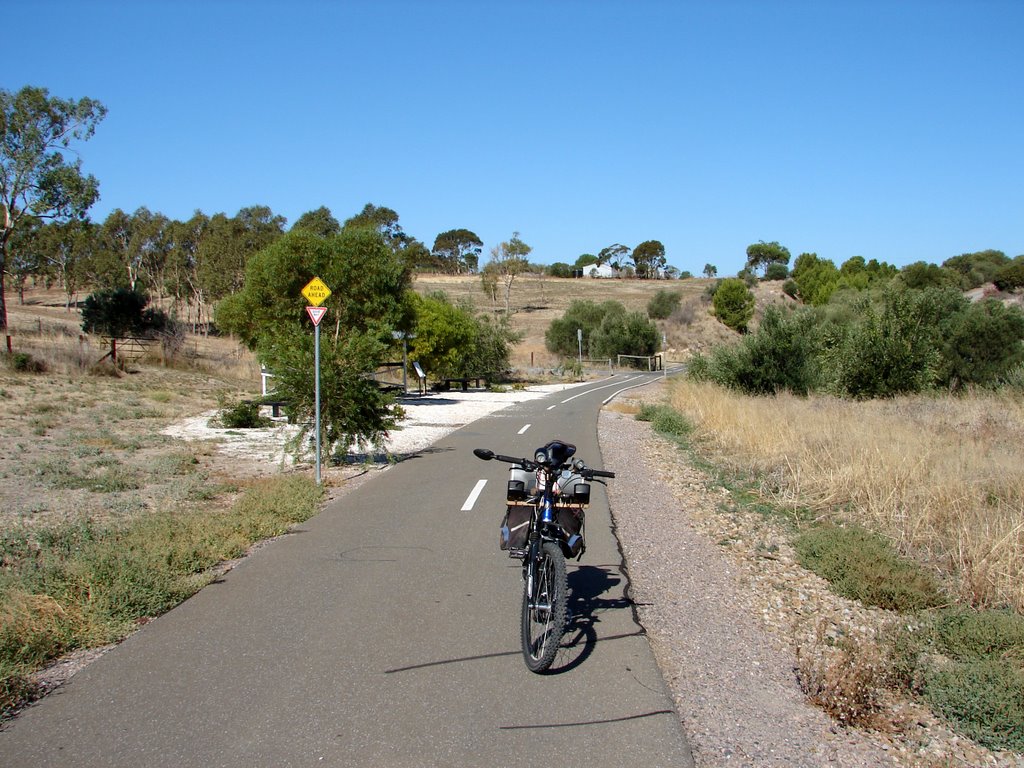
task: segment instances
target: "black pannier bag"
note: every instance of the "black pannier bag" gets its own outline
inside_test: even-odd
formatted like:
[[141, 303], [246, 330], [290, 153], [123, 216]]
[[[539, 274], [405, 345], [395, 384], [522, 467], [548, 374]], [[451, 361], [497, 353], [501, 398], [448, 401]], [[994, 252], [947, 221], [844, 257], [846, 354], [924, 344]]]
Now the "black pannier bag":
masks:
[[499, 545], [501, 550], [524, 550], [526, 546], [532, 509], [532, 505], [520, 504], [508, 505], [506, 513], [501, 526]]

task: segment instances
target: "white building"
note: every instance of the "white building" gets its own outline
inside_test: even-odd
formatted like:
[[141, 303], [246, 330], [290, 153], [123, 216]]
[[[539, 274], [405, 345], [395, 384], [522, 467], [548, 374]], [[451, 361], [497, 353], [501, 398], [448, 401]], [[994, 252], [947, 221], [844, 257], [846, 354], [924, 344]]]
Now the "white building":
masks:
[[614, 278], [618, 276], [617, 271], [608, 264], [596, 264], [586, 268], [586, 276], [593, 278]]

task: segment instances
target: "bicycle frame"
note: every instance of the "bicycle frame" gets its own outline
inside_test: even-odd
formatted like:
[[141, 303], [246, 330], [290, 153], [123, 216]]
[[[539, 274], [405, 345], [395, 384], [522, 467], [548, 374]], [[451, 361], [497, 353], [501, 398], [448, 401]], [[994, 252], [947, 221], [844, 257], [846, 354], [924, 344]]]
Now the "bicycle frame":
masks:
[[[510, 557], [522, 559], [524, 584], [521, 617], [522, 652], [527, 668], [538, 673], [546, 671], [553, 662], [566, 627], [568, 614], [566, 558], [581, 557], [585, 549], [584, 528], [584, 510], [590, 499], [590, 481], [597, 477], [614, 477], [614, 473], [591, 469], [581, 462], [568, 463], [576, 450], [574, 445], [561, 441], [552, 441], [537, 450], [533, 460], [497, 455], [486, 449], [476, 449], [473, 454], [484, 460], [496, 459], [512, 464], [512, 477], [529, 477], [516, 472], [535, 472], [536, 484], [533, 497], [528, 495], [525, 479], [512, 479], [508, 485], [509, 509], [503, 529], [503, 548], [508, 550]], [[512, 546], [508, 517], [514, 508], [530, 507], [529, 523], [523, 546]]]

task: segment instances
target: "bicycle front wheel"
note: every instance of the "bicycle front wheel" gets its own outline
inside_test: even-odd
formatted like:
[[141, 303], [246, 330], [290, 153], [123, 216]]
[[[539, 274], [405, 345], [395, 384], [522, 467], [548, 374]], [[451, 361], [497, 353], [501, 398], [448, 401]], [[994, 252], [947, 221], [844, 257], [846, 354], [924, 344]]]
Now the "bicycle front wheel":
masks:
[[554, 660], [564, 632], [567, 612], [567, 583], [565, 559], [559, 545], [553, 542], [544, 542], [539, 550], [536, 562], [531, 564], [532, 578], [527, 578], [523, 592], [521, 626], [522, 650], [526, 665], [533, 672], [538, 673], [547, 670]]

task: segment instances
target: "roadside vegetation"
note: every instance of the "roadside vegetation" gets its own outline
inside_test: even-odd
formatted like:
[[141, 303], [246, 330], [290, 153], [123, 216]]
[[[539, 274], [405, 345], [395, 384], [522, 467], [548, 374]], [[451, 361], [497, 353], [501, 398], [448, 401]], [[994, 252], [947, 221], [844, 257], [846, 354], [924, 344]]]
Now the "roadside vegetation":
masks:
[[316, 512], [321, 492], [310, 479], [293, 473], [260, 480], [234, 476], [229, 465], [218, 462], [211, 444], [183, 443], [161, 434], [162, 425], [236, 399], [258, 380], [254, 363], [232, 343], [194, 339], [189, 352], [161, 365], [143, 364], [119, 367], [100, 361], [104, 349], [60, 323], [42, 324], [17, 335], [18, 352], [0, 360], [0, 390], [8, 449], [0, 469], [0, 718], [36, 694], [32, 674], [64, 654], [117, 641], [144, 622], [176, 605], [214, 578], [223, 562], [241, 556], [253, 543], [280, 533]]
[[705, 381], [675, 381], [667, 404], [646, 408], [638, 415], [676, 442], [741, 504], [773, 518], [786, 532], [801, 564], [826, 579], [837, 594], [886, 611], [891, 618], [875, 636], [821, 634], [813, 646], [800, 649], [799, 677], [809, 697], [840, 721], [870, 727], [879, 725], [884, 691], [895, 690], [920, 699], [962, 733], [990, 749], [1024, 751], [1024, 446], [1024, 401], [1012, 391], [973, 392], [956, 397], [917, 395], [862, 401], [819, 395], [800, 397], [787, 393], [755, 398]]
[[88, 518], [53, 526], [33, 527], [24, 525], [6, 529], [0, 539], [0, 717], [33, 694], [29, 675], [68, 651], [116, 642], [132, 632], [139, 624], [176, 606], [214, 578], [218, 564], [242, 556], [255, 542], [284, 533], [290, 526], [314, 515], [322, 492], [308, 477], [293, 475], [262, 481], [247, 489], [227, 510], [211, 512], [204, 509], [158, 511], [135, 516], [123, 522], [100, 524]]

